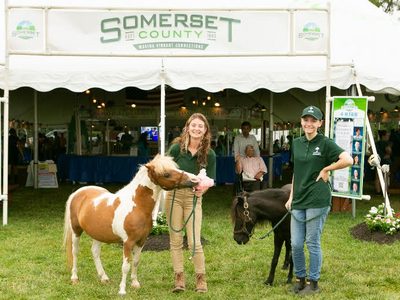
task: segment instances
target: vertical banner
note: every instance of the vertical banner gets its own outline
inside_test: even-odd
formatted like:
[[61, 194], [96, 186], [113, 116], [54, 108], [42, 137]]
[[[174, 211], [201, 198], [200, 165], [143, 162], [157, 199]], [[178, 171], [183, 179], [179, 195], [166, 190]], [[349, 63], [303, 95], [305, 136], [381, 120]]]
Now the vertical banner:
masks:
[[352, 166], [339, 170], [334, 171], [331, 176], [332, 192], [332, 196], [361, 199], [363, 187], [363, 177], [366, 127], [365, 124], [367, 113], [367, 97], [334, 97], [333, 103], [331, 129], [331, 137], [336, 143], [351, 155], [354, 161]]

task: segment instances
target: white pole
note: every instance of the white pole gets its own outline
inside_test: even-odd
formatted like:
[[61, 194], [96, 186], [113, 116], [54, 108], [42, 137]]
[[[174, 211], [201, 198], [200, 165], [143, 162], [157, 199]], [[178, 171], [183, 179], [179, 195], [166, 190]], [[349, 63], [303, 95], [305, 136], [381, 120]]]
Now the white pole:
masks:
[[328, 7], [327, 16], [327, 26], [328, 30], [327, 47], [326, 66], [327, 70], [326, 76], [327, 80], [326, 85], [326, 97], [325, 106], [326, 104], [325, 111], [325, 136], [329, 137], [330, 130], [329, 129], [330, 125], [331, 101], [330, 102], [331, 94], [331, 46], [330, 42], [331, 38], [331, 7], [330, 3], [327, 3]]
[[269, 156], [268, 160], [269, 162], [269, 167], [268, 174], [269, 172], [268, 181], [268, 187], [272, 189], [273, 183], [273, 142], [274, 122], [274, 118], [273, 114], [274, 112], [273, 93], [271, 90], [270, 95], [270, 116], [269, 135], [269, 152], [268, 150]]
[[[161, 105], [160, 113], [159, 136], [161, 144], [160, 147], [160, 155], [163, 156], [165, 155], [165, 131], [166, 133], [165, 126], [165, 72], [164, 65], [162, 62], [161, 71], [160, 69], [161, 79], [161, 94], [160, 99]], [[153, 226], [157, 226], [157, 215], [159, 211], [161, 205], [162, 210], [164, 206], [163, 204], [164, 200], [164, 194], [163, 192], [159, 194], [159, 197], [156, 203], [152, 213]]]
[[9, 62], [8, 41], [7, 37], [8, 29], [8, 1], [6, 0], [4, 1], [5, 9], [5, 56], [4, 79], [4, 96], [1, 100], [4, 104], [3, 128], [4, 132], [3, 157], [3, 189], [1, 199], [3, 202], [3, 225], [7, 225], [8, 221], [8, 155], [9, 133]]
[[161, 72], [160, 70], [161, 78], [161, 95], [160, 99], [161, 105], [159, 131], [159, 136], [161, 143], [160, 152], [161, 150], [161, 156], [164, 156], [165, 152], [165, 132], [166, 134], [165, 125], [165, 71], [163, 63], [162, 62]]

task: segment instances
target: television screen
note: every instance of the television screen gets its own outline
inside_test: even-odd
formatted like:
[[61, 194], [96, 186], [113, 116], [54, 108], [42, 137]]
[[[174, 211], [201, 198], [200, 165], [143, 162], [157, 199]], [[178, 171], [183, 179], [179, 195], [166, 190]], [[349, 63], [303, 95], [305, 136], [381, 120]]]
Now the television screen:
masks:
[[158, 141], [158, 127], [148, 126], [144, 126], [146, 127], [141, 127], [141, 133], [147, 132], [148, 134], [147, 139], [150, 141]]

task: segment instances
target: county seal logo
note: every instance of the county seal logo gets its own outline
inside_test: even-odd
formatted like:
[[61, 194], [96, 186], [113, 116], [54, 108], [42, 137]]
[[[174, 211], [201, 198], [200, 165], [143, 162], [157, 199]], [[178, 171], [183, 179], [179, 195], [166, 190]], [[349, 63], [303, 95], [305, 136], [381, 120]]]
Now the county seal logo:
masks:
[[12, 32], [12, 36], [15, 37], [17, 37], [26, 40], [34, 38], [38, 36], [40, 34], [36, 31], [35, 26], [29, 21], [25, 20], [18, 23], [18, 24], [15, 31]]
[[319, 39], [323, 37], [323, 33], [321, 33], [321, 31], [318, 25], [312, 22], [305, 24], [301, 33], [299, 33], [299, 38], [303, 38], [310, 41], [314, 41]]

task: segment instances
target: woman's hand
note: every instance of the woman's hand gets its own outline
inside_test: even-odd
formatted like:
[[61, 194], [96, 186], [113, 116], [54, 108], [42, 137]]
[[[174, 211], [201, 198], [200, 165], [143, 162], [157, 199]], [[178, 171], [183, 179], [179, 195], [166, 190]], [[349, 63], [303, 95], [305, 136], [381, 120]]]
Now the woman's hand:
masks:
[[286, 203], [285, 206], [288, 210], [291, 209], [292, 199], [292, 197], [290, 197]]
[[200, 198], [204, 193], [208, 191], [208, 188], [205, 188], [201, 190], [197, 190], [193, 189], [193, 192], [196, 197]]
[[324, 182], [327, 182], [329, 178], [330, 172], [330, 171], [325, 170], [325, 168], [321, 170], [318, 177], [317, 177], [316, 181], [317, 181], [322, 178]]

